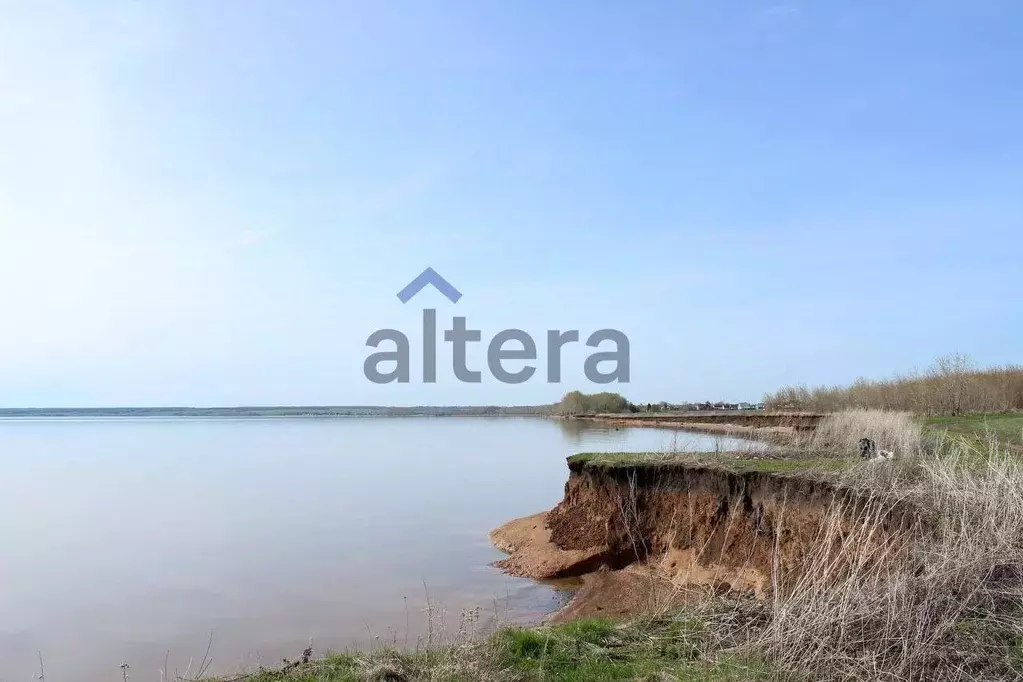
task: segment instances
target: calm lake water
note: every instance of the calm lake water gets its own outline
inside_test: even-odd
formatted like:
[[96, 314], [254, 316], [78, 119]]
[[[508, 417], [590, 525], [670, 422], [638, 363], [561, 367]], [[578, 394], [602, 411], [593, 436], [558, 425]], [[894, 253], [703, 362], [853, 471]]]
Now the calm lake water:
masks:
[[109, 682], [120, 678], [120, 663], [130, 663], [130, 679], [159, 681], [166, 657], [171, 676], [199, 663], [212, 634], [212, 672], [230, 672], [297, 656], [311, 641], [316, 651], [391, 642], [413, 645], [426, 630], [426, 595], [443, 616], [446, 629], [457, 631], [461, 611], [481, 606], [483, 623], [535, 619], [556, 608], [565, 596], [552, 587], [505, 576], [488, 565], [503, 555], [488, 545], [487, 532], [507, 520], [549, 508], [560, 500], [567, 475], [565, 457], [579, 451], [714, 449], [716, 438], [648, 429], [610, 429], [534, 419], [425, 418], [282, 419], [2, 420], [0, 431], [0, 682], [23, 682], [37, 677], [41, 651], [47, 682]]

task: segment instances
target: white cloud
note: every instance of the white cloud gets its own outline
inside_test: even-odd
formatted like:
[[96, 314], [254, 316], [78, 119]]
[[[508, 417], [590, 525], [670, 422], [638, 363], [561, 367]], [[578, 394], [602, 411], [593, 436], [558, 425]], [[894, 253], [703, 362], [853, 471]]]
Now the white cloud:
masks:
[[793, 5], [782, 4], [780, 5], [774, 5], [766, 8], [760, 13], [764, 16], [771, 17], [793, 17], [801, 15], [801, 9]]

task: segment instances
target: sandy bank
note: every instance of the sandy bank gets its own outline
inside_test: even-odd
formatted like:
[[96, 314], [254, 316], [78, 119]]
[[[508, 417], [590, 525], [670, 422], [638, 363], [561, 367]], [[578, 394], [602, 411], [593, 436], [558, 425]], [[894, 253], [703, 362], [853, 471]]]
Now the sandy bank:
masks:
[[564, 419], [587, 421], [613, 427], [641, 427], [679, 429], [708, 434], [775, 441], [789, 441], [800, 433], [813, 430], [824, 415], [815, 413], [766, 413], [758, 411], [745, 412], [718, 412], [615, 414], [590, 414], [570, 416]]
[[610, 426], [621, 427], [639, 427], [682, 430], [705, 434], [776, 442], [792, 440], [798, 433], [798, 429], [790, 426], [771, 426], [757, 427], [726, 423], [712, 423], [650, 419], [639, 420], [605, 417], [591, 420]]
[[577, 549], [561, 549], [551, 539], [551, 531], [547, 524], [548, 511], [513, 520], [492, 531], [489, 535], [491, 543], [497, 548], [509, 554], [508, 558], [494, 564], [511, 575], [543, 580], [579, 576], [599, 569], [609, 548], [599, 544]]

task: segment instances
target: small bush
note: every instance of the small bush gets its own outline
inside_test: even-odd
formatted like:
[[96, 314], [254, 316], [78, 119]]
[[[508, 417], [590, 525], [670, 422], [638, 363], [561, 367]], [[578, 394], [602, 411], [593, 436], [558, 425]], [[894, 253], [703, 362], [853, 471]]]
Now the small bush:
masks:
[[554, 407], [555, 415], [568, 416], [582, 414], [602, 413], [607, 414], [634, 411], [632, 404], [620, 394], [612, 392], [605, 392], [593, 394], [585, 394], [579, 391], [573, 391], [566, 394]]

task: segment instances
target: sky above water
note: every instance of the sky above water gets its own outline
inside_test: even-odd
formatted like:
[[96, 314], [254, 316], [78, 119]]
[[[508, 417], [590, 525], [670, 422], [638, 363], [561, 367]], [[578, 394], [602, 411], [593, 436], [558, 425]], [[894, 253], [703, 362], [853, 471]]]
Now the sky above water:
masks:
[[[1021, 360], [1023, 207], [1023, 5], [1013, 2], [444, 2], [0, 0], [0, 406], [528, 403], [554, 401], [568, 389], [615, 389], [636, 400], [755, 400], [782, 383], [835, 383], [927, 365], [936, 355], [959, 350], [986, 364]], [[485, 343], [502, 329], [521, 328], [538, 341], [537, 376], [522, 385], [454, 381], [448, 344], [440, 343], [437, 384], [418, 377], [422, 307], [435, 307], [442, 327], [458, 314], [483, 333], [468, 363], [485, 371]], [[631, 382], [607, 387], [586, 383], [582, 343], [563, 350], [563, 384], [545, 383], [546, 330], [579, 329], [582, 338], [601, 327], [619, 329], [630, 339]], [[378, 386], [362, 376], [368, 335], [385, 326], [405, 331], [412, 345], [412, 381]], [[456, 305], [430, 290], [404, 306], [394, 294], [430, 265], [464, 294]]]

